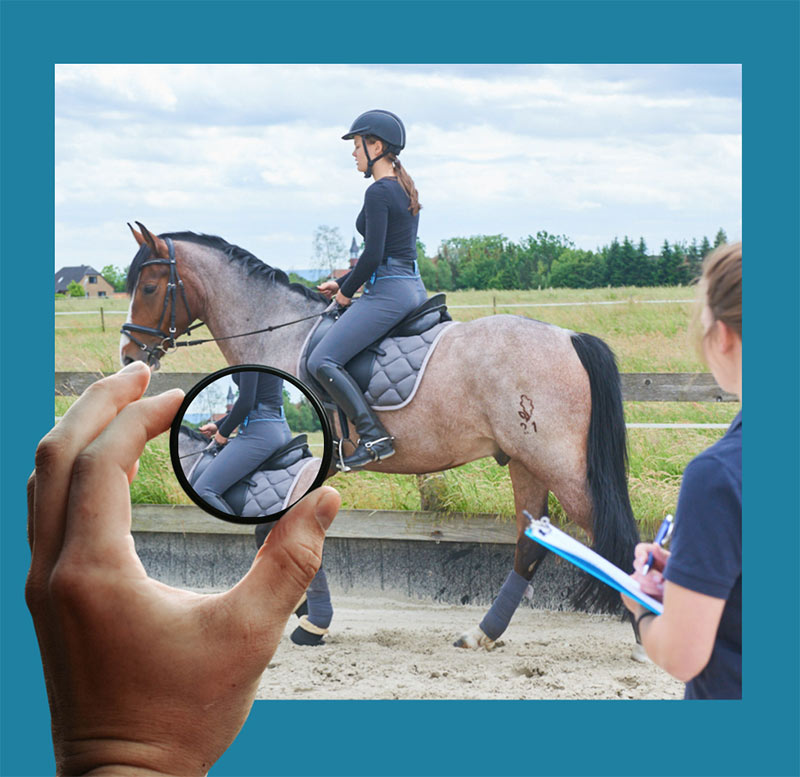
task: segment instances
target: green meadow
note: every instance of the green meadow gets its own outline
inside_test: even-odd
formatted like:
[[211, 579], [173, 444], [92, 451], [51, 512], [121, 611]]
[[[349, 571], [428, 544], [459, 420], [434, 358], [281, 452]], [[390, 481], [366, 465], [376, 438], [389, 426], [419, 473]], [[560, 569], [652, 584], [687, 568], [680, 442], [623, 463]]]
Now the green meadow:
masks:
[[[523, 291], [471, 291], [449, 292], [447, 298], [454, 320], [467, 321], [497, 312], [521, 315], [602, 337], [615, 351], [621, 372], [706, 372], [687, 330], [693, 309], [694, 289], [683, 287], [652, 288], [550, 289]], [[725, 433], [720, 429], [629, 429], [630, 492], [634, 510], [646, 535], [675, 506], [681, 474], [690, 459]], [[104, 309], [105, 333], [99, 315], [60, 315], [55, 317], [55, 371], [112, 371], [118, 368], [119, 328], [126, 317], [113, 311], [127, 311], [127, 299], [112, 298], [104, 300], [56, 299], [55, 311], [74, 314]], [[507, 468], [498, 466], [493, 459], [483, 459], [446, 473], [439, 493], [447, 511], [498, 514], [513, 520], [513, 499]], [[335, 476], [328, 482], [341, 492], [345, 508], [420, 510], [418, 477], [361, 472]], [[625, 411], [627, 423], [729, 423], [740, 407], [738, 403], [692, 403], [626, 402]], [[131, 489], [134, 502], [161, 503], [188, 502], [170, 469], [167, 434], [150, 443], [142, 457], [139, 474]], [[214, 343], [175, 352], [162, 361], [163, 372], [209, 372], [227, 365]], [[56, 397], [55, 415], [62, 415], [74, 398]], [[560, 518], [560, 507], [551, 496], [551, 515]], [[210, 336], [204, 327], [192, 333], [195, 338]], [[576, 302], [604, 303], [592, 305], [569, 305]]]

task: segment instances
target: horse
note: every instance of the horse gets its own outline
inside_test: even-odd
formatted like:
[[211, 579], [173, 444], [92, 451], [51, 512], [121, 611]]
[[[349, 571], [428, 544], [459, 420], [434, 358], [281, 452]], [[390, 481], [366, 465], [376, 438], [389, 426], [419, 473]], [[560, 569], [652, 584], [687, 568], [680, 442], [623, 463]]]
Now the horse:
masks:
[[[538, 517], [547, 513], [549, 491], [555, 493], [567, 517], [591, 537], [593, 549], [621, 568], [630, 570], [638, 534], [630, 503], [627, 484], [627, 445], [618, 368], [611, 349], [599, 338], [517, 315], [496, 315], [450, 325], [439, 340], [411, 403], [378, 416], [395, 442], [395, 455], [365, 468], [386, 473], [423, 474], [443, 471], [489, 455], [508, 466], [513, 489], [518, 538], [513, 568], [486, 617], [454, 642], [459, 647], [490, 649], [505, 629], [547, 551], [524, 535], [528, 524], [523, 509]], [[141, 232], [129, 225], [139, 247], [126, 278], [131, 301], [119, 346], [122, 365], [141, 359], [157, 370], [164, 355], [184, 343], [176, 339], [204, 321], [229, 364], [260, 363], [298, 375], [300, 352], [318, 317], [330, 306], [324, 295], [289, 280], [282, 270], [269, 266], [245, 250], [216, 236], [184, 232], [154, 235], [138, 222]], [[576, 605], [600, 611], [619, 612], [619, 595], [590, 577], [574, 597]]]

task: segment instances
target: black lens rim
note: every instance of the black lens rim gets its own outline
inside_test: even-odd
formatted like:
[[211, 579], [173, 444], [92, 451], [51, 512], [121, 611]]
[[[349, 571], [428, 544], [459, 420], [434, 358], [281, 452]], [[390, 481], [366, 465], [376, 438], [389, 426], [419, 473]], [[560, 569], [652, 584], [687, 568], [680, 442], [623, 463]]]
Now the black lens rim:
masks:
[[226, 522], [241, 525], [255, 525], [275, 522], [281, 518], [296, 502], [267, 516], [246, 517], [236, 516], [223, 512], [208, 504], [198, 496], [184, 474], [179, 453], [179, 436], [183, 418], [192, 401], [208, 386], [221, 378], [231, 374], [246, 371], [257, 371], [277, 376], [289, 382], [304, 394], [316, 412], [322, 428], [324, 449], [320, 469], [307, 493], [321, 486], [327, 477], [331, 467], [333, 452], [333, 439], [330, 424], [321, 402], [312, 389], [295, 376], [277, 368], [259, 364], [247, 364], [230, 366], [207, 375], [188, 391], [171, 425], [169, 446], [172, 469], [182, 488], [189, 498], [204, 511]]

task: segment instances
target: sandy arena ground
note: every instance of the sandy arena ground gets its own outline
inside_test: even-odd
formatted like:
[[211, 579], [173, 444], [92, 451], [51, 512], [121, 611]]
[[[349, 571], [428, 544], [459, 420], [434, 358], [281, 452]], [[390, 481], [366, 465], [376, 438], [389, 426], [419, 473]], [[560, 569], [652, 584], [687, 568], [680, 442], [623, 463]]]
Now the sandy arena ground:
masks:
[[633, 636], [630, 626], [617, 618], [579, 613], [520, 609], [493, 651], [456, 649], [452, 644], [456, 637], [479, 622], [485, 613], [485, 607], [442, 605], [428, 602], [336, 595], [334, 619], [325, 646], [301, 648], [288, 639], [298, 620], [293, 617], [259, 686], [258, 699], [681, 699], [684, 686], [651, 663], [640, 663], [630, 658]]

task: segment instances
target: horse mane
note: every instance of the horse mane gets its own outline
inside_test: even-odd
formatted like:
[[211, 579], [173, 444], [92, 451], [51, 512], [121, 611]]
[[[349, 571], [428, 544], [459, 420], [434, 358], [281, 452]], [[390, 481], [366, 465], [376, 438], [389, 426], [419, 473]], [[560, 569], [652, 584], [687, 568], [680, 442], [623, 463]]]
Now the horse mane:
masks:
[[[327, 298], [319, 292], [313, 290], [302, 284], [290, 281], [288, 275], [282, 270], [268, 265], [241, 247], [229, 243], [222, 238], [217, 236], [188, 232], [162, 233], [161, 238], [170, 238], [175, 241], [182, 241], [191, 242], [214, 249], [224, 254], [229, 261], [241, 263], [247, 271], [248, 276], [258, 276], [271, 283], [279, 283], [311, 300], [327, 302]], [[130, 269], [128, 279], [129, 283], [140, 254], [136, 255]], [[145, 260], [139, 260], [139, 265]]]
[[180, 427], [180, 432], [189, 436], [193, 439], [204, 442], [209, 442], [209, 438], [204, 435], [198, 431], [187, 426], [182, 424]]

